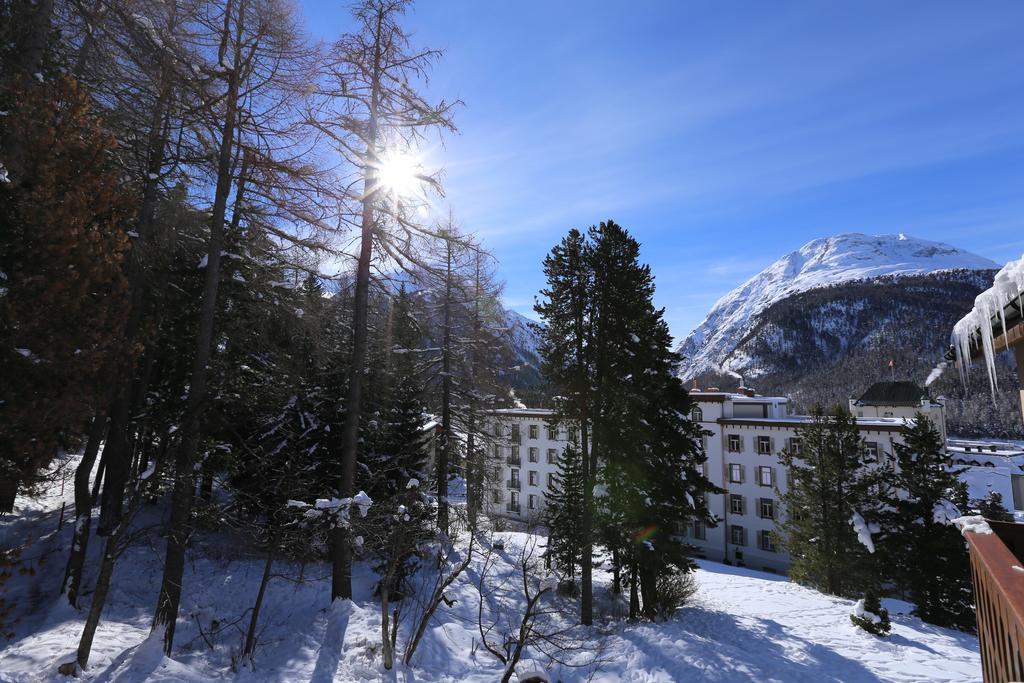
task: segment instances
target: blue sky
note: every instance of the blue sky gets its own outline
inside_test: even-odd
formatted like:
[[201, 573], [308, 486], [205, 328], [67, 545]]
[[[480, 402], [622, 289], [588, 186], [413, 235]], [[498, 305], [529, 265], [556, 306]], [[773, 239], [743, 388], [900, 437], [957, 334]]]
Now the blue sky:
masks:
[[[447, 200], [463, 228], [479, 233], [499, 260], [508, 304], [528, 316], [543, 281], [541, 259], [567, 231], [613, 217], [639, 239], [657, 280], [657, 300], [678, 340], [699, 323], [717, 298], [782, 255], [815, 238], [844, 232], [897, 233], [948, 242], [1003, 263], [1024, 253], [1024, 2], [771, 2], [422, 0], [406, 21], [418, 44], [447, 50], [428, 84], [431, 94], [465, 101], [456, 118], [460, 130], [429, 158], [446, 169]], [[328, 40], [350, 26], [343, 2], [302, 0], [307, 28]]]

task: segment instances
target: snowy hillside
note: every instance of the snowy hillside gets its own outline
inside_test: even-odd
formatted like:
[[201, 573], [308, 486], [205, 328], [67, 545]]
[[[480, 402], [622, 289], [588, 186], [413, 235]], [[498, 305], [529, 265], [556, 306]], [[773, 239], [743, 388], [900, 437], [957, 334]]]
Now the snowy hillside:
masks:
[[706, 372], [721, 372], [723, 363], [729, 368], [728, 357], [749, 332], [751, 320], [771, 305], [795, 294], [840, 283], [873, 279], [885, 276], [921, 274], [961, 269], [982, 270], [997, 268], [997, 264], [985, 258], [945, 244], [901, 235], [868, 235], [852, 233], [812, 241], [780, 259], [720, 299], [702, 323], [685, 338], [678, 349], [686, 358], [682, 370], [683, 378], [694, 377]]
[[[303, 568], [281, 562], [277, 569], [285, 577], [271, 581], [264, 605], [253, 670], [235, 672], [242, 631], [259, 584], [264, 558], [232, 534], [204, 532], [196, 536], [185, 575], [186, 586], [173, 658], [164, 657], [156, 640], [147, 640], [160, 575], [163, 541], [155, 530], [142, 536], [119, 561], [85, 680], [130, 683], [145, 681], [376, 681], [490, 683], [501, 678], [502, 665], [479, 645], [478, 609], [488, 618], [501, 614], [491, 639], [517, 624], [524, 605], [517, 565], [523, 547], [539, 550], [545, 539], [524, 533], [492, 532], [505, 541], [504, 549], [490, 555], [479, 545], [469, 571], [447, 591], [448, 600], [431, 622], [411, 668], [385, 673], [380, 663], [380, 608], [372, 590], [375, 577], [367, 561], [355, 565], [355, 601], [329, 606], [330, 569], [324, 562], [308, 562]], [[881, 640], [853, 626], [848, 617], [854, 603], [792, 584], [783, 577], [702, 561], [695, 601], [667, 622], [630, 624], [622, 620], [597, 619], [593, 628], [571, 627], [572, 604], [563, 612], [558, 596], [545, 598], [554, 620], [546, 627], [568, 629], [577, 647], [559, 654], [570, 665], [553, 663], [539, 650], [529, 650], [517, 672], [540, 666], [556, 681], [662, 683], [691, 680], [780, 682], [977, 681], [982, 677], [976, 637], [932, 626], [899, 612], [904, 603], [887, 601], [894, 614], [892, 635]], [[55, 668], [72, 658], [85, 614], [70, 609], [56, 591], [61, 571], [40, 571], [45, 564], [61, 568], [70, 536], [69, 524], [56, 532], [60, 495], [35, 503], [20, 499], [15, 513], [2, 521], [6, 541], [36, 536], [22, 558], [34, 572], [18, 573], [3, 596], [15, 604], [21, 616], [12, 639], [0, 645], [0, 683], [64, 681]], [[606, 593], [611, 580], [606, 565], [594, 572], [600, 613], [621, 615], [626, 606]], [[431, 586], [434, 574], [424, 565], [414, 582]], [[490, 590], [481, 608], [476, 587], [482, 576]], [[140, 522], [142, 528], [160, 515], [159, 507], [151, 507]], [[398, 642], [401, 647], [410, 626], [406, 618]], [[98, 554], [101, 543], [93, 543], [89, 553]], [[416, 613], [415, 603], [402, 607]]]

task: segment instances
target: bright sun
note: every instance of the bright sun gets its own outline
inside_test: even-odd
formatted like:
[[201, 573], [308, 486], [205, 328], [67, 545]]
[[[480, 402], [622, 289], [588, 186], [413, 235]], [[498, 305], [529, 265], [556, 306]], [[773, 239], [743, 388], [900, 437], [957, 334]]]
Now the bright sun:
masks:
[[386, 150], [380, 157], [376, 169], [376, 177], [379, 187], [386, 193], [396, 198], [412, 198], [421, 194], [423, 169], [420, 160], [414, 155], [395, 150]]

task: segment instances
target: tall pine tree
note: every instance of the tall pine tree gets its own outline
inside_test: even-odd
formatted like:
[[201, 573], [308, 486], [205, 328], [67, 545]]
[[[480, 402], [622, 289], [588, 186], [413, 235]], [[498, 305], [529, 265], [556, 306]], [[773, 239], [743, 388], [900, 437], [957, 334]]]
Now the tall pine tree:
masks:
[[969, 556], [959, 529], [949, 523], [946, 507], [955, 490], [957, 475], [951, 468], [951, 459], [944, 450], [941, 436], [928, 419], [919, 413], [903, 436], [903, 442], [894, 444], [897, 468], [892, 481], [894, 491], [888, 503], [892, 510], [886, 522], [887, 535], [883, 545], [892, 561], [890, 565], [898, 582], [909, 594], [909, 598], [916, 606], [915, 614], [929, 623], [972, 630], [975, 623]]
[[578, 443], [569, 441], [564, 448], [552, 486], [546, 496], [546, 521], [549, 531], [548, 552], [563, 576], [574, 578], [581, 562], [582, 534], [582, 509], [580, 502], [583, 497], [584, 476]]
[[[866, 546], [866, 536], [879, 520], [879, 486], [886, 480], [885, 471], [866, 451], [854, 418], [839, 405], [827, 415], [818, 406], [813, 410], [810, 422], [798, 428], [799, 452], [789, 449], [784, 450], [780, 459], [791, 475], [790, 487], [780, 497], [787, 514], [779, 525], [781, 541], [792, 556], [790, 575], [795, 580], [831, 594], [854, 597], [878, 584], [877, 564], [873, 549]], [[862, 541], [854, 527], [855, 514], [865, 524]]]
[[590, 267], [586, 239], [579, 230], [572, 229], [544, 260], [547, 287], [541, 291], [542, 300], [534, 306], [545, 325], [535, 328], [539, 338], [538, 351], [541, 358], [542, 374], [559, 393], [553, 403], [555, 423], [578, 428], [580, 439], [580, 460], [584, 474], [583, 495], [581, 502], [581, 624], [592, 624], [593, 603], [592, 572], [593, 538], [593, 467], [590, 448], [590, 426], [593, 397], [590, 377], [592, 368], [589, 355], [590, 299], [593, 289], [593, 272]]

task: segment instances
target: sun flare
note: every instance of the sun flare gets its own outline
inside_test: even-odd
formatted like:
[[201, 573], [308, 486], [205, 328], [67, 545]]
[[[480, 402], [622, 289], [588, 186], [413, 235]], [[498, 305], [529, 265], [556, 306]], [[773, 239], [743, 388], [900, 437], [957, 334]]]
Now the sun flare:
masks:
[[396, 150], [386, 150], [380, 157], [375, 169], [377, 184], [382, 191], [396, 198], [413, 198], [422, 194], [422, 187], [424, 171], [421, 161], [416, 155]]

